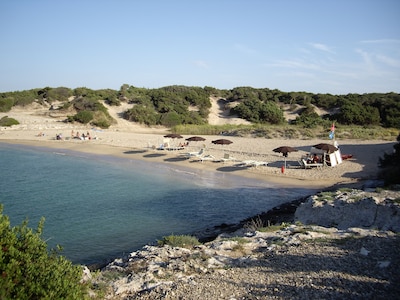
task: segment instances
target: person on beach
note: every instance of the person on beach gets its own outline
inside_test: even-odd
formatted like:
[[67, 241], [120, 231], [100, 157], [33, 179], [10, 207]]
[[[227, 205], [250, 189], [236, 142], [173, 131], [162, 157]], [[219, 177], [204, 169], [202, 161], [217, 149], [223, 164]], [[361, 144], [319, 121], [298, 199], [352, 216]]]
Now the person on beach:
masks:
[[320, 158], [315, 154], [314, 153], [312, 160], [313, 163], [319, 163], [320, 162]]

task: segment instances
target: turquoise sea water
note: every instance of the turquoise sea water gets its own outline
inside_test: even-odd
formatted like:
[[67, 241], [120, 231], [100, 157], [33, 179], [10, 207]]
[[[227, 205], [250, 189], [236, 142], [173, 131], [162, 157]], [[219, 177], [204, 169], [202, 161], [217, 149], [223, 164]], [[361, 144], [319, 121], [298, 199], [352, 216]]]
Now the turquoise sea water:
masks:
[[50, 247], [60, 244], [64, 249], [63, 254], [75, 263], [89, 264], [106, 262], [111, 258], [120, 256], [124, 253], [136, 250], [146, 244], [153, 244], [163, 236], [171, 234], [187, 234], [224, 223], [234, 223], [267, 210], [279, 204], [293, 200], [311, 193], [311, 189], [285, 188], [259, 181], [246, 179], [222, 172], [211, 172], [151, 162], [151, 158], [145, 161], [131, 159], [128, 152], [125, 159], [102, 155], [93, 155], [72, 151], [14, 145], [0, 143], [0, 202], [4, 207], [4, 213], [10, 217], [12, 225], [16, 225], [28, 218], [30, 227], [36, 228], [41, 216], [46, 218], [43, 236]]

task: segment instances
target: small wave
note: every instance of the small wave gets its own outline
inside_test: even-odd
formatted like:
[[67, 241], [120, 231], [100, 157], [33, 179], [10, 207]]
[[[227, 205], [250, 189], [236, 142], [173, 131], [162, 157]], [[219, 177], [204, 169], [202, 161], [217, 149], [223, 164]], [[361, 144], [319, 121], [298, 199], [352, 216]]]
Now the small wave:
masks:
[[60, 152], [53, 152], [53, 154], [60, 155], [66, 155], [66, 153]]

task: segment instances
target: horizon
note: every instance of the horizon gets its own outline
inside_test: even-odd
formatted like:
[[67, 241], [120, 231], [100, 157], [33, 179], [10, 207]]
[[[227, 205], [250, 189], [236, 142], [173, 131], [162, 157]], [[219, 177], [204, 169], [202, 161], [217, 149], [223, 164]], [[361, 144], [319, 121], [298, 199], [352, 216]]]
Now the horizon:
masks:
[[400, 2], [395, 0], [356, 0], [350, 1], [340, 0], [330, 3], [314, 0], [300, 2], [292, 0], [276, 1], [207, 0], [200, 2], [150, 0], [145, 2], [123, 0], [115, 1], [95, 0], [60, 2], [47, 0], [29, 1], [1, 1], [0, 8], [2, 14], [0, 30], [3, 46], [0, 50], [0, 92], [20, 91], [48, 87], [85, 87], [93, 90], [104, 89], [118, 90], [123, 84], [151, 89], [174, 85], [203, 87], [207, 86], [222, 90], [228, 90], [238, 87], [267, 88], [284, 92], [301, 92], [338, 95], [376, 93], [400, 93]]

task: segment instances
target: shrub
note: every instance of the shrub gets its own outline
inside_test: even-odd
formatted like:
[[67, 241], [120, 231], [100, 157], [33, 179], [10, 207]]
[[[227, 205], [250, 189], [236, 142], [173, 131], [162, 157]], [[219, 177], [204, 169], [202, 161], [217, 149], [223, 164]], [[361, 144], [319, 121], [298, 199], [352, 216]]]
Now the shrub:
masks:
[[84, 110], [79, 112], [74, 116], [74, 120], [81, 123], [86, 124], [90, 122], [93, 118], [93, 113], [90, 111]]
[[386, 185], [388, 186], [400, 183], [400, 134], [397, 137], [397, 143], [393, 146], [394, 150], [391, 154], [384, 153], [384, 156], [379, 158], [379, 166], [384, 170], [379, 174], [384, 180]]
[[174, 111], [173, 111], [163, 114], [160, 120], [161, 125], [168, 127], [170, 127], [181, 124], [181, 122], [180, 115]]
[[14, 103], [14, 100], [11, 98], [3, 98], [5, 99], [0, 99], [0, 112], [6, 112], [10, 111]]
[[59, 249], [48, 252], [46, 242], [42, 240], [41, 235], [43, 228], [44, 218], [42, 218], [35, 232], [27, 226], [28, 221], [24, 221], [20, 226], [11, 227], [8, 216], [2, 214], [3, 208], [0, 204], [0, 242], [1, 246], [0, 259], [0, 270], [1, 274], [0, 287], [0, 299], [83, 299], [87, 298], [87, 286], [81, 282], [82, 276], [82, 268], [74, 265], [64, 257], [58, 255]]
[[139, 104], [128, 110], [124, 113], [124, 118], [130, 121], [132, 121], [148, 125], [148, 126], [155, 125], [157, 124], [158, 118], [157, 113], [154, 109], [153, 107], [143, 105]]
[[200, 243], [197, 238], [189, 235], [168, 235], [170, 236], [163, 237], [163, 239], [162, 240], [158, 240], [158, 245], [161, 246], [168, 245], [173, 247], [177, 247], [190, 248], [194, 246], [199, 245]]
[[5, 126], [9, 127], [9, 126], [21, 124], [18, 121], [12, 118], [7, 117], [9, 116], [4, 116], [4, 117], [0, 119], [0, 126]]
[[102, 128], [109, 128], [115, 120], [107, 113], [105, 113], [102, 111], [95, 111], [93, 114], [93, 119], [91, 123], [92, 124], [95, 126]]

